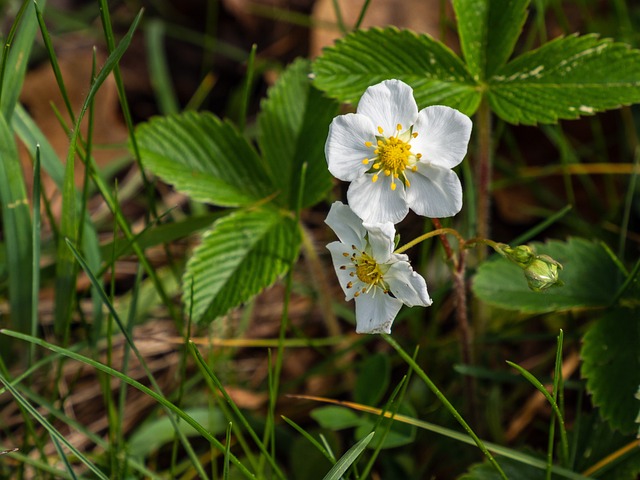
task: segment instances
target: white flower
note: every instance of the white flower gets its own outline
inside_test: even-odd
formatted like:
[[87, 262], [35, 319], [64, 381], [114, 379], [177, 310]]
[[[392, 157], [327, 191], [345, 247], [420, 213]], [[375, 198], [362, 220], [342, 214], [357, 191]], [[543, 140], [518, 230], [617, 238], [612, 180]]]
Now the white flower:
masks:
[[357, 113], [338, 116], [331, 123], [325, 149], [329, 170], [338, 179], [351, 182], [347, 195], [349, 206], [366, 222], [399, 222], [407, 215], [409, 208], [420, 215], [433, 218], [450, 217], [459, 212], [462, 206], [462, 189], [458, 177], [451, 169], [459, 164], [466, 154], [472, 126], [470, 118], [451, 107], [431, 106], [419, 111], [410, 86], [398, 80], [388, 80], [366, 89], [357, 107]]
[[356, 333], [390, 333], [392, 324], [403, 303], [409, 306], [429, 306], [432, 302], [429, 296], [424, 278], [412, 270], [406, 255], [393, 253], [394, 247], [395, 230], [392, 223], [370, 224], [365, 223], [346, 205], [336, 201], [329, 211], [326, 222], [334, 231], [340, 240], [327, 245], [332, 257], [335, 270], [347, 301], [355, 298], [356, 310]]

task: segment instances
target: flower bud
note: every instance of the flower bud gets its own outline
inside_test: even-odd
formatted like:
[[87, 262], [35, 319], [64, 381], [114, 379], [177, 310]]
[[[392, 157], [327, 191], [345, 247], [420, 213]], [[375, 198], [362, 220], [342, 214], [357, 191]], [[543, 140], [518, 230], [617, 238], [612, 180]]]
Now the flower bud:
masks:
[[521, 268], [525, 268], [536, 259], [536, 255], [530, 247], [526, 245], [520, 245], [513, 248], [508, 245], [504, 244], [499, 244], [498, 252], [500, 253], [508, 259], [513, 262], [520, 266]]
[[564, 284], [558, 277], [558, 269], [562, 270], [562, 265], [547, 255], [539, 255], [527, 266], [523, 269], [526, 277], [529, 288], [534, 291], [541, 291], [554, 286], [560, 286]]

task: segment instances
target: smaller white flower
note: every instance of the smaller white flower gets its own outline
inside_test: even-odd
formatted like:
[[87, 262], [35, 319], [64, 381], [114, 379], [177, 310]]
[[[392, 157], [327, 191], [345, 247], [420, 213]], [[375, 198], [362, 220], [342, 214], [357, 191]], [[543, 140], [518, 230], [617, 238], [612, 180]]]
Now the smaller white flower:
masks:
[[354, 212], [366, 222], [400, 222], [410, 209], [419, 215], [434, 218], [450, 217], [458, 213], [462, 206], [462, 188], [458, 177], [452, 169], [460, 163], [466, 154], [472, 126], [470, 118], [453, 108], [442, 106], [431, 106], [419, 111], [410, 86], [399, 80], [388, 80], [368, 88], [360, 99], [356, 113], [337, 116], [331, 123], [325, 149], [329, 171], [340, 180], [351, 182], [347, 194], [348, 202]]
[[356, 333], [390, 333], [392, 324], [402, 305], [413, 306], [429, 306], [432, 302], [429, 296], [424, 278], [412, 270], [406, 255], [393, 253], [394, 247], [395, 229], [392, 223], [370, 224], [365, 223], [346, 205], [340, 202], [334, 202], [325, 221], [334, 231], [340, 240], [326, 245], [330, 252], [338, 279], [348, 301], [355, 298], [356, 310]]

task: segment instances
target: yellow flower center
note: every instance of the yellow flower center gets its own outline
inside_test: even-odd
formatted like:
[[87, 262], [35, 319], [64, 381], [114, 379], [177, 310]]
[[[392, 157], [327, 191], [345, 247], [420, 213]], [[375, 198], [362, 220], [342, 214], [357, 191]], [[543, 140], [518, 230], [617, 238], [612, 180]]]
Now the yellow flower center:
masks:
[[395, 180], [397, 179], [407, 188], [411, 185], [405, 173], [405, 169], [410, 168], [414, 173], [417, 169], [416, 164], [422, 156], [420, 153], [415, 154], [411, 152], [410, 140], [418, 136], [417, 132], [412, 132], [408, 130], [402, 133], [403, 127], [399, 123], [396, 128], [396, 134], [389, 137], [384, 136], [382, 126], [377, 128], [379, 135], [377, 139], [376, 145], [369, 141], [365, 142], [365, 146], [369, 148], [374, 148], [373, 152], [374, 156], [363, 160], [363, 164], [367, 165], [373, 161], [373, 166], [368, 173], [373, 173], [372, 180], [375, 183], [378, 179], [381, 171], [387, 176], [391, 176], [391, 189], [395, 190], [397, 186]]
[[399, 173], [403, 171], [408, 164], [409, 160], [411, 145], [395, 137], [392, 137], [378, 142], [378, 147], [374, 152], [378, 152], [378, 158], [381, 165], [380, 168], [384, 171], [390, 171], [394, 173]]
[[372, 285], [379, 284], [382, 280], [382, 273], [376, 261], [367, 254], [363, 252], [360, 257], [354, 259], [356, 270], [356, 276], [364, 283]]
[[[349, 273], [350, 277], [356, 277], [362, 282], [367, 285], [355, 293], [354, 296], [357, 297], [362, 293], [368, 293], [373, 287], [377, 286], [381, 288], [385, 294], [389, 293], [388, 287], [384, 281], [383, 276], [383, 272], [379, 264], [368, 253], [361, 251], [354, 245], [351, 246], [354, 251], [350, 256], [347, 252], [342, 254], [346, 257], [350, 257], [352, 263], [356, 270]], [[346, 286], [349, 289], [353, 287], [353, 282], [349, 281]], [[347, 267], [343, 265], [340, 269], [345, 270]]]

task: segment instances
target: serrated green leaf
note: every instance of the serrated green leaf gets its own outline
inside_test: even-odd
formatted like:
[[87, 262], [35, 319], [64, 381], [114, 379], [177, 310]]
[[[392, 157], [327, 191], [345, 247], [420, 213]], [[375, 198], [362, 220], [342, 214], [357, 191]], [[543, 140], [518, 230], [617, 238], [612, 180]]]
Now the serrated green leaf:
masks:
[[268, 93], [268, 97], [261, 103], [261, 112], [258, 117], [259, 137], [259, 144], [267, 166], [271, 171], [274, 184], [280, 192], [274, 201], [286, 208], [294, 210], [297, 206], [303, 163], [307, 163], [301, 207], [307, 207], [319, 202], [332, 185], [332, 177], [328, 171], [324, 155], [324, 146], [328, 132], [328, 126], [338, 110], [337, 102], [327, 98], [313, 86], [309, 77], [310, 69], [308, 60], [298, 60], [287, 69]]
[[583, 362], [581, 373], [587, 380], [587, 389], [591, 393], [593, 405], [600, 407], [600, 415], [613, 427], [628, 435], [636, 430], [637, 401], [634, 396], [640, 382], [640, 310], [626, 309], [614, 309], [605, 315], [589, 328], [584, 337], [581, 355]]
[[275, 188], [271, 186], [268, 177], [255, 151], [233, 125], [222, 121], [210, 113], [187, 112], [182, 114], [155, 118], [137, 128], [136, 133], [143, 164], [148, 169], [181, 192], [196, 200], [220, 206], [243, 206], [252, 204], [274, 193]]
[[556, 39], [535, 50], [522, 55], [496, 71], [495, 75], [489, 79], [488, 99], [492, 110], [507, 122], [518, 124], [554, 123], [559, 119], [575, 119], [582, 115], [590, 115], [600, 111], [640, 102], [640, 50], [631, 49], [628, 45], [614, 42], [609, 39], [599, 39], [597, 35], [573, 36]]
[[[186, 306], [186, 311], [192, 311], [194, 322], [209, 322], [245, 302], [270, 285], [291, 266], [297, 255], [300, 240], [298, 226], [293, 219], [271, 210], [262, 210], [236, 212], [215, 222], [211, 229], [204, 234], [201, 244], [197, 247], [188, 263], [183, 280], [183, 300]], [[191, 294], [193, 290], [193, 305], [191, 305]]]
[[314, 63], [315, 85], [329, 95], [344, 102], [356, 102], [368, 87], [387, 79], [399, 79], [413, 87], [416, 100], [420, 107], [435, 104], [447, 105], [470, 115], [475, 112], [480, 102], [481, 96], [472, 77], [459, 57], [443, 44], [426, 35], [420, 35], [410, 31], [391, 27], [383, 29], [376, 28], [355, 31], [339, 41], [332, 47], [325, 49], [323, 53]]
[[542, 313], [575, 308], [608, 306], [620, 282], [618, 268], [602, 247], [598, 244], [579, 238], [571, 238], [567, 242], [551, 241], [544, 244], [531, 244], [538, 254], [545, 254], [562, 264], [564, 268], [560, 273], [560, 280], [564, 282], [564, 286], [554, 287], [542, 292], [535, 292], [529, 289], [522, 269], [504, 258], [499, 258], [486, 262], [479, 267], [472, 284], [472, 290], [476, 296], [487, 303], [507, 309], [531, 313]]
[[461, 46], [468, 69], [477, 81], [490, 77], [497, 69], [504, 65], [511, 55], [526, 19], [529, 0], [454, 0], [454, 7], [457, 19]]

